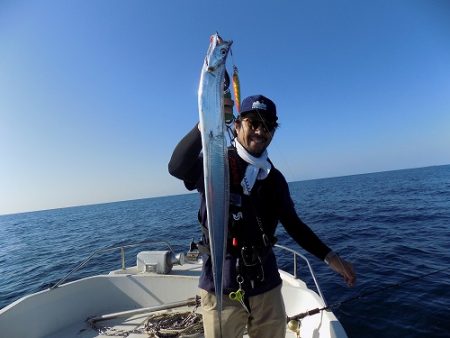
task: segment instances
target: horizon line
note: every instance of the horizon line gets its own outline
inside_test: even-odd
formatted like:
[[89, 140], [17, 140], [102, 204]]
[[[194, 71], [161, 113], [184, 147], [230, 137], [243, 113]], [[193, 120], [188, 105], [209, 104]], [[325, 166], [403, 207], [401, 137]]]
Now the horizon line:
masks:
[[[152, 199], [168, 197], [173, 197], [187, 195], [192, 194], [196, 194], [197, 192], [189, 192], [171, 194], [167, 195], [155, 195], [146, 197], [111, 201], [106, 201], [100, 202], [75, 205], [62, 206], [53, 208], [32, 210], [15, 212], [9, 213], [0, 213], [0, 217], [5, 216], [11, 216], [29, 213], [43, 212], [59, 210], [64, 209], [84, 207], [94, 206], [99, 205], [105, 205], [110, 204], [144, 200], [148, 199]], [[435, 165], [430, 165], [418, 167], [414, 167], [397, 169], [392, 169], [377, 171], [363, 173], [349, 174], [337, 176], [318, 177], [316, 178], [303, 179], [292, 181], [288, 181], [288, 183], [304, 182], [318, 180], [330, 179], [347, 177], [356, 176], [367, 175], [390, 172], [408, 170], [422, 169], [435, 167], [446, 166], [450, 165], [450, 164], [437, 164]]]

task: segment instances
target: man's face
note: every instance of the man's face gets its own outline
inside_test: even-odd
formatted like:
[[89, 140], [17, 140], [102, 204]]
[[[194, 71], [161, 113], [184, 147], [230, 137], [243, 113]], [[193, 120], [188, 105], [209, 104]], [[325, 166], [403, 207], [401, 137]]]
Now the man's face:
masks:
[[276, 123], [263, 120], [259, 117], [252, 114], [248, 114], [240, 120], [236, 121], [235, 128], [237, 135], [237, 139], [242, 146], [252, 155], [257, 157], [260, 156], [269, 145], [272, 139], [276, 127]]

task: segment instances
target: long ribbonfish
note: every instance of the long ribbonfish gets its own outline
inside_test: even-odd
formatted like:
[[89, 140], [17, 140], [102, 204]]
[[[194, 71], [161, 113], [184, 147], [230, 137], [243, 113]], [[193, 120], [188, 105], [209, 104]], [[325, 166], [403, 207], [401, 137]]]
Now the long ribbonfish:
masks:
[[198, 95], [198, 100], [203, 157], [204, 180], [209, 238], [217, 307], [219, 315], [219, 324], [221, 328], [221, 317], [223, 290], [223, 268], [226, 248], [228, 225], [229, 193], [229, 172], [225, 122], [223, 101], [224, 89], [225, 63], [232, 41], [224, 41], [217, 33], [211, 36], [209, 47], [202, 67]]

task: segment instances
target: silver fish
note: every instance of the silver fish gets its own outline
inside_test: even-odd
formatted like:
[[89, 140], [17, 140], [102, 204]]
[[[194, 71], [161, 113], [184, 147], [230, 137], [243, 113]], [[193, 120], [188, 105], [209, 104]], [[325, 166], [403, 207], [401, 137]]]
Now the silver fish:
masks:
[[219, 324], [221, 328], [221, 317], [223, 290], [223, 268], [225, 256], [228, 226], [229, 192], [229, 173], [227, 147], [223, 102], [224, 89], [225, 63], [232, 41], [224, 41], [217, 33], [212, 36], [202, 69], [198, 93], [198, 100], [203, 157], [204, 181], [206, 199], [207, 217], [215, 291], [219, 316]]

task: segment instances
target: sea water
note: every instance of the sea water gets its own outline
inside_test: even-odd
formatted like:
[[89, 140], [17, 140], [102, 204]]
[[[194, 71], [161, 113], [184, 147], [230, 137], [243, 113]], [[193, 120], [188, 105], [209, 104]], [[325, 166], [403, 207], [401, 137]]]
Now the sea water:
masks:
[[[300, 217], [334, 250], [354, 264], [358, 279], [355, 288], [348, 288], [341, 278], [315, 257], [307, 253], [317, 276], [326, 300], [342, 323], [350, 337], [450, 337], [450, 244], [450, 165], [441, 166], [305, 181], [289, 183], [291, 194]], [[200, 238], [200, 228], [197, 222], [198, 195], [194, 194], [182, 195], [0, 216], [0, 308], [27, 294], [47, 288], [60, 279], [95, 250], [116, 245], [146, 241], [169, 241], [177, 251], [186, 251], [191, 240]], [[120, 256], [117, 252], [109, 255], [98, 255], [82, 270], [74, 274], [70, 280], [120, 268]], [[305, 253], [286, 233], [281, 224], [276, 232], [280, 243]], [[277, 252], [280, 267], [290, 272], [293, 267], [291, 256]], [[136, 251], [127, 250], [127, 264], [135, 265]], [[299, 268], [299, 276], [310, 282], [305, 269]]]

